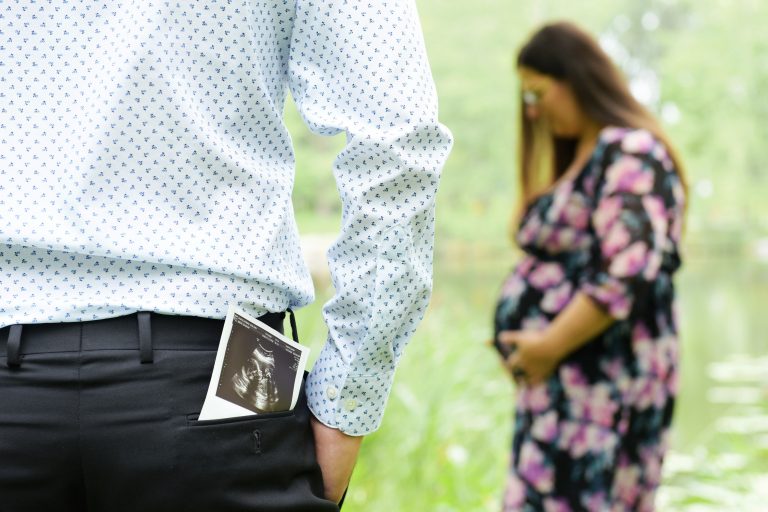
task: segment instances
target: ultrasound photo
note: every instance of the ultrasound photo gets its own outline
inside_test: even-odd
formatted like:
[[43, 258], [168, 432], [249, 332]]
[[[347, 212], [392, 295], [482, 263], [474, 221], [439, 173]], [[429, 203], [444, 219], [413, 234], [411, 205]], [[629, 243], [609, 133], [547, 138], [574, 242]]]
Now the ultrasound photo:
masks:
[[288, 411], [294, 407], [300, 392], [309, 349], [289, 339], [241, 310], [230, 307], [222, 334], [207, 395], [199, 416], [199, 420], [225, 419], [254, 414]]
[[254, 330], [248, 321], [239, 316], [235, 315], [223, 363], [217, 391], [217, 396], [257, 413], [264, 413], [289, 410], [298, 366], [301, 354], [293, 347], [287, 345], [269, 332], [262, 330]]

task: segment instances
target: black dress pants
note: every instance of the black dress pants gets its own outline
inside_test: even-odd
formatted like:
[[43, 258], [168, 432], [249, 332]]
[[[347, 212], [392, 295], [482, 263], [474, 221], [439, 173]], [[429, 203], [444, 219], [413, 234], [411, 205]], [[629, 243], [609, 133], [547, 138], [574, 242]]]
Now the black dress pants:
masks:
[[[198, 318], [141, 313], [112, 319], [89, 322], [14, 326], [0, 329], [0, 512], [131, 512], [338, 511], [338, 505], [324, 499], [322, 477], [316, 459], [309, 412], [303, 392], [294, 411], [201, 422], [196, 420], [206, 393], [224, 321]], [[271, 314], [261, 318], [282, 333], [283, 314]]]

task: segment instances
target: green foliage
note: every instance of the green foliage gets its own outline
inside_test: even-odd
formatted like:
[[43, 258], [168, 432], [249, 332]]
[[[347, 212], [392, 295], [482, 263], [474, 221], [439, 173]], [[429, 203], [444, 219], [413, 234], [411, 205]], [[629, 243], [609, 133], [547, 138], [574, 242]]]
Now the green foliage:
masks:
[[[768, 16], [768, 3], [751, 0], [694, 2], [667, 0], [637, 0], [574, 2], [566, 0], [445, 2], [438, 0], [420, 0], [419, 5], [429, 56], [440, 98], [441, 119], [455, 134], [455, 148], [444, 170], [438, 202], [438, 236], [478, 243], [498, 238], [516, 203], [515, 167], [517, 114], [517, 84], [513, 66], [515, 51], [542, 20], [571, 19], [605, 39], [619, 43], [616, 59], [629, 78], [651, 75], [658, 89], [648, 106], [660, 116], [683, 157], [691, 186], [689, 233], [693, 240], [729, 237], [728, 233], [749, 231], [750, 235], [768, 232], [768, 217], [763, 197], [768, 190], [768, 102], [761, 97], [768, 88], [768, 31], [763, 28]], [[336, 229], [340, 208], [331, 170], [333, 159], [344, 144], [343, 135], [330, 139], [309, 135], [291, 104], [286, 116], [297, 147], [297, 172], [295, 204], [303, 228], [308, 220], [314, 229]]]
[[[435, 290], [429, 312], [402, 360], [382, 428], [365, 441], [345, 511], [498, 511], [510, 438], [512, 388], [492, 352], [480, 343], [490, 335], [490, 316], [499, 282], [515, 259], [509, 248], [506, 225], [516, 205], [515, 167], [518, 94], [512, 59], [518, 47], [543, 20], [569, 18], [600, 36], [630, 80], [650, 79], [649, 107], [659, 115], [684, 160], [691, 187], [686, 266], [680, 279], [683, 355], [680, 399], [675, 421], [673, 447], [659, 499], [660, 511], [765, 510], [768, 467], [768, 380], [740, 382], [743, 358], [750, 360], [767, 351], [762, 304], [766, 303], [767, 276], [764, 264], [739, 260], [768, 230], [768, 149], [768, 102], [763, 97], [768, 88], [768, 3], [755, 0], [596, 0], [589, 2], [558, 0], [448, 2], [444, 0], [417, 0], [440, 101], [441, 119], [455, 134], [455, 148], [444, 170], [438, 199]], [[297, 149], [297, 171], [294, 204], [302, 232], [337, 233], [341, 208], [331, 170], [334, 157], [344, 145], [343, 135], [329, 139], [309, 135], [291, 104], [285, 115]], [[326, 337], [319, 310], [332, 291], [320, 287], [316, 304], [299, 312], [300, 327], [316, 355]], [[708, 373], [720, 360], [732, 361], [732, 381], [719, 381]], [[709, 396], [713, 393], [752, 398], [752, 402], [724, 404]], [[742, 421], [755, 430], [738, 430]]]

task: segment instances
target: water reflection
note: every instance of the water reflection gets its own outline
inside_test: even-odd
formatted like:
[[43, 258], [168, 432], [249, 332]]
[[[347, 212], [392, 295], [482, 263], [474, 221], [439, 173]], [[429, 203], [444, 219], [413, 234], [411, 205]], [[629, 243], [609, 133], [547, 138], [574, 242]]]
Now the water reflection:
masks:
[[768, 266], [759, 262], [731, 259], [691, 259], [678, 281], [681, 306], [683, 358], [681, 391], [673, 436], [673, 449], [665, 467], [665, 484], [660, 493], [660, 504], [663, 510], [740, 511], [765, 511], [765, 487], [768, 470], [768, 334], [768, 317], [763, 310], [768, 301]]

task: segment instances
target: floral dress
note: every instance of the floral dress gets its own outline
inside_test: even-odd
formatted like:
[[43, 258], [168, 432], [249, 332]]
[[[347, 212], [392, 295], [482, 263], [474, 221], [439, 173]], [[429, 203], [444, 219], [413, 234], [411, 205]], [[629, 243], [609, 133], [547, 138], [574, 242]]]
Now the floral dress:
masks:
[[646, 131], [611, 127], [603, 129], [589, 163], [575, 176], [558, 182], [552, 191], [533, 200], [522, 217], [516, 240], [526, 255], [504, 283], [495, 316], [495, 330], [543, 330], [577, 293], [584, 293], [616, 320], [607, 330], [565, 358], [547, 381], [534, 387], [520, 386], [517, 394], [512, 459], [504, 500], [504, 511], [653, 511], [654, 495], [660, 482], [662, 461], [667, 445], [677, 385], [678, 348], [672, 275], [680, 266], [678, 247], [682, 225], [684, 192], [672, 161], [663, 144]]

